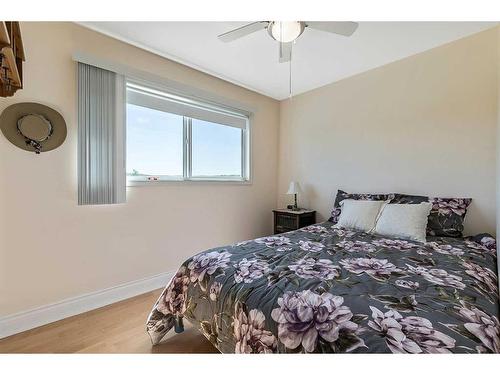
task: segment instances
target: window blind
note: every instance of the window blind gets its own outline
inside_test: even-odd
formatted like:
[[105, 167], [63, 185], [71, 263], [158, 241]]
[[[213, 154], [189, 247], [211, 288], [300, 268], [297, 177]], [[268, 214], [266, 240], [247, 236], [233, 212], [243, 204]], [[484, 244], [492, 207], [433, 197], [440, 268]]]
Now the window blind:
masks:
[[153, 109], [210, 122], [216, 123], [243, 129], [247, 128], [248, 116], [231, 108], [219, 105], [211, 104], [210, 102], [192, 99], [138, 85], [131, 83], [127, 83], [127, 101], [132, 104]]
[[121, 203], [125, 201], [125, 129], [124, 125], [125, 119], [125, 82], [124, 77], [113, 72], [82, 63], [78, 63], [78, 205], [85, 205]]

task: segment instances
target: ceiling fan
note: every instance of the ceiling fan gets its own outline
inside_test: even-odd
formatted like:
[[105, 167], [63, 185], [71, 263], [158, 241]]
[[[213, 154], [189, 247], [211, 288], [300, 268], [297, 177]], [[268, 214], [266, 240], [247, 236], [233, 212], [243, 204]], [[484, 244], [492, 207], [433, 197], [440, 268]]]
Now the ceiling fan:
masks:
[[345, 36], [351, 36], [358, 27], [358, 23], [354, 22], [338, 22], [304, 21], [258, 21], [243, 26], [222, 34], [217, 37], [224, 42], [230, 42], [255, 32], [265, 29], [272, 38], [280, 43], [279, 56], [279, 63], [291, 61], [292, 43], [303, 33], [306, 28], [310, 28], [323, 31]]

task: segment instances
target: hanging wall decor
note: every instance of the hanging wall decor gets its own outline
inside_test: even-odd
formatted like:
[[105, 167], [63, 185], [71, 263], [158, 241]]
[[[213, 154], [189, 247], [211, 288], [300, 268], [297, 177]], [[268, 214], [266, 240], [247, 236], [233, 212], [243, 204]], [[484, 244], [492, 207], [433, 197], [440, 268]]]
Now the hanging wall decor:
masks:
[[10, 106], [5, 109], [0, 116], [0, 128], [5, 137], [13, 144], [21, 149], [39, 154], [43, 152], [52, 150], [60, 146], [64, 142], [67, 132], [65, 120], [57, 111], [47, 106], [37, 103], [18, 103]]
[[23, 85], [23, 62], [25, 58], [19, 23], [14, 21], [0, 21], [0, 97], [9, 97], [14, 95], [17, 90], [22, 89]]

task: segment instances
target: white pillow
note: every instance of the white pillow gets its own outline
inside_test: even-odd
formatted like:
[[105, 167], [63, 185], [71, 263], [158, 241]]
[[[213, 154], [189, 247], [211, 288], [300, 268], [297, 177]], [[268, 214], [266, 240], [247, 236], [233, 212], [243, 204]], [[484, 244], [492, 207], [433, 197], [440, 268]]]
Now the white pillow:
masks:
[[428, 202], [424, 202], [419, 204], [388, 204], [383, 207], [376, 224], [375, 228], [373, 232], [382, 235], [392, 236], [400, 238], [413, 240], [426, 243], [426, 229], [428, 220], [428, 216], [432, 207], [432, 203]]
[[385, 201], [379, 201], [357, 200], [346, 199], [341, 202], [341, 213], [336, 226], [346, 228], [359, 230], [367, 232], [371, 231], [375, 226], [377, 219], [382, 207], [388, 203]]

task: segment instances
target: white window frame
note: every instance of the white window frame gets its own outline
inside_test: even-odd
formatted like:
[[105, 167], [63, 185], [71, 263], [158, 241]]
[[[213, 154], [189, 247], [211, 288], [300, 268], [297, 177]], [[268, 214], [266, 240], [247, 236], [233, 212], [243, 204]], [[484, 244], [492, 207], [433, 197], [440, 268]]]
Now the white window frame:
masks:
[[[183, 176], [179, 178], [168, 176], [127, 176], [127, 186], [148, 186], [156, 184], [176, 182], [179, 183], [198, 183], [203, 182], [247, 184], [251, 184], [251, 114], [245, 111], [237, 109], [221, 104], [174, 92], [166, 88], [136, 80], [127, 79], [126, 83], [126, 87], [133, 86], [153, 90], [160, 93], [165, 96], [166, 100], [171, 97], [189, 104], [197, 105], [208, 108], [213, 111], [236, 116], [244, 118], [245, 124], [241, 132], [241, 176], [235, 176], [234, 178], [210, 176], [192, 176], [192, 117], [187, 116], [177, 113], [183, 117]], [[164, 111], [168, 113], [173, 113], [166, 110]], [[128, 99], [125, 104], [129, 104]], [[223, 126], [226, 124], [219, 124]]]

